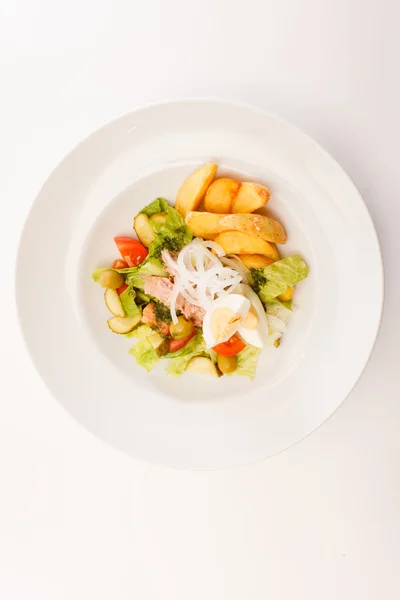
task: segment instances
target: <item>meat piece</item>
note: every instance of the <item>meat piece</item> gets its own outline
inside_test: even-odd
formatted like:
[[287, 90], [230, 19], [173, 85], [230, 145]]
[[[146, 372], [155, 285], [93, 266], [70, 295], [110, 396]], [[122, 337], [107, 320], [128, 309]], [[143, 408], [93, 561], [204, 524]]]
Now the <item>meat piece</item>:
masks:
[[203, 322], [205, 314], [204, 309], [196, 306], [190, 303], [180, 294], [177, 301], [177, 308], [182, 298], [182, 303], [179, 307], [186, 319], [191, 320], [196, 327], [202, 327]]
[[144, 275], [144, 293], [157, 298], [161, 302], [170, 307], [170, 299], [173, 288], [173, 284], [172, 281], [165, 277], [154, 276], [150, 275]]
[[174, 252], [170, 252], [166, 250], [162, 250], [161, 257], [167, 271], [174, 279], [178, 274], [178, 272], [176, 268], [171, 264], [171, 260], [167, 259], [172, 259], [175, 263], [176, 259], [177, 261], [178, 253]]
[[169, 324], [164, 322], [157, 321], [155, 317], [154, 308], [155, 305], [153, 301], [144, 308], [142, 315], [142, 322], [151, 326], [156, 326], [159, 330], [162, 335], [167, 336], [169, 333]]
[[[173, 284], [172, 281], [164, 277], [152, 276], [145, 276], [144, 290], [146, 294], [154, 297], [167, 306], [170, 307], [170, 301], [173, 288]], [[205, 313], [204, 309], [196, 306], [189, 302], [179, 293], [176, 304], [176, 309], [181, 311], [186, 318], [192, 320], [195, 326], [200, 327], [202, 326]]]

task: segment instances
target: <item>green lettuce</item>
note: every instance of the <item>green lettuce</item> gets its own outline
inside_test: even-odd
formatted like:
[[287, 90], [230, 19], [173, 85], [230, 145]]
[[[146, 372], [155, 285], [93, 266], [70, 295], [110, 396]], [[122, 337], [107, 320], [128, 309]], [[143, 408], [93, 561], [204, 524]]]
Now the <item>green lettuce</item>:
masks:
[[149, 256], [143, 263], [127, 274], [126, 281], [127, 284], [136, 288], [142, 291], [144, 290], [144, 275], [151, 275], [164, 277], [169, 275], [161, 262], [161, 261], [156, 258]]
[[296, 284], [307, 277], [309, 271], [307, 265], [299, 255], [295, 255], [277, 261], [266, 267], [255, 269], [251, 269], [252, 285], [253, 290], [257, 293], [263, 303], [267, 303], [286, 291], [290, 287]]
[[192, 240], [193, 235], [191, 231], [187, 226], [183, 217], [162, 198], [158, 198], [139, 212], [146, 214], [149, 217], [158, 212], [167, 212], [167, 217], [165, 222], [162, 226], [153, 224], [153, 228], [156, 235], [154, 240], [149, 248], [149, 256], [160, 260], [162, 250], [167, 250], [173, 252], [178, 252]]
[[236, 370], [231, 374], [233, 375], [246, 376], [253, 380], [256, 372], [258, 357], [261, 350], [251, 345], [247, 345], [237, 356], [237, 365]]
[[[142, 289], [144, 284], [142, 277], [144, 275], [169, 276], [161, 261], [155, 258], [148, 256], [139, 266], [130, 268], [120, 269], [113, 269], [110, 267], [95, 269], [92, 273], [92, 277], [96, 283], [99, 283], [100, 274], [107, 270], [112, 270], [121, 274], [125, 275], [127, 284]], [[136, 280], [138, 285], [134, 284]]]
[[162, 212], [168, 212], [172, 208], [166, 200], [162, 198], [158, 198], [152, 202], [140, 211], [139, 215], [142, 213], [150, 217], [154, 214]]
[[205, 344], [202, 334], [199, 331], [194, 338], [185, 346], [181, 349], [175, 352], [166, 354], [163, 358], [172, 358], [166, 370], [167, 373], [175, 377], [179, 377], [185, 370], [191, 359], [198, 356], [211, 356]]
[[149, 325], [142, 325], [127, 336], [135, 338], [139, 341], [128, 351], [136, 359], [137, 364], [143, 367], [148, 371], [149, 371], [157, 364], [160, 359], [156, 351], [149, 341], [149, 336], [154, 333]]
[[125, 312], [127, 317], [132, 317], [136, 316], [142, 312], [140, 308], [137, 305], [135, 300], [136, 294], [134, 290], [131, 286], [127, 286], [129, 287], [121, 293], [119, 297], [123, 308]]

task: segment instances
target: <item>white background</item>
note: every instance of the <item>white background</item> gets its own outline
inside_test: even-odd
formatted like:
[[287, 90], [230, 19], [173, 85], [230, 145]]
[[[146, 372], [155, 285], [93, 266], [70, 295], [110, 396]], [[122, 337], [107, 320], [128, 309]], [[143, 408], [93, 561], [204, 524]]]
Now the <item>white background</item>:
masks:
[[[294, 600], [392, 600], [400, 597], [400, 460], [399, 312], [395, 298], [399, 297], [400, 215], [400, 130], [399, 37], [400, 5], [396, 0], [249, 0], [245, 2], [222, 0], [99, 0], [95, 1], [3, 0], [0, 9], [0, 101], [1, 303], [0, 534], [0, 598], [7, 600], [167, 599], [176, 600]], [[146, 102], [186, 96], [217, 96], [254, 103], [284, 117], [307, 132], [328, 149], [355, 180], [371, 212], [382, 244], [386, 276], [385, 315], [373, 356], [359, 384], [335, 415], [315, 433], [292, 449], [266, 461], [226, 472], [179, 472], [142, 464], [108, 447], [77, 424], [48, 393], [30, 363], [17, 327], [13, 288], [14, 258], [24, 218], [45, 178], [70, 149], [95, 128], [112, 117]], [[356, 289], [349, 289], [349, 302], [362, 303]]]

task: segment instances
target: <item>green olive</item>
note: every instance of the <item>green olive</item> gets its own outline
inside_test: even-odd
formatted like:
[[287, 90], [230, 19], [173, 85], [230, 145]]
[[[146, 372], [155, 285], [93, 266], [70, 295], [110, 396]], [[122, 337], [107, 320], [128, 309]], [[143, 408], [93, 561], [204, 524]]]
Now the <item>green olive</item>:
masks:
[[168, 214], [167, 212], [159, 212], [161, 213], [156, 213], [150, 216], [150, 221], [152, 221], [154, 225], [155, 224], [161, 227], [164, 225], [167, 218]]
[[119, 273], [110, 269], [102, 272], [100, 276], [100, 283], [103, 288], [117, 289], [124, 284], [124, 277]]
[[173, 338], [179, 340], [185, 339], [192, 333], [193, 329], [193, 324], [191, 321], [187, 321], [183, 316], [179, 316], [176, 324], [172, 323], [170, 326], [170, 333]]
[[221, 372], [225, 374], [231, 373], [235, 371], [237, 366], [237, 360], [236, 356], [226, 356], [218, 355], [218, 366]]

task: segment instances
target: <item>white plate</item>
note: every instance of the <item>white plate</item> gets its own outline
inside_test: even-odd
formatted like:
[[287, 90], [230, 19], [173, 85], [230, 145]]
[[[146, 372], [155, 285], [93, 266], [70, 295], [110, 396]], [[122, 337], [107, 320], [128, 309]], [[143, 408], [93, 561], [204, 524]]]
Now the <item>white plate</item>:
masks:
[[[379, 245], [371, 219], [357, 189], [336, 162], [309, 137], [280, 120], [260, 110], [226, 102], [198, 100], [159, 104], [136, 110], [109, 123], [86, 139], [56, 168], [40, 192], [27, 219], [20, 246], [17, 269], [17, 301], [22, 328], [35, 365], [51, 391], [64, 407], [91, 431], [119, 449], [146, 460], [180, 468], [220, 468], [249, 462], [277, 453], [305, 437], [331, 415], [353, 388], [368, 360], [379, 328], [383, 297], [383, 273]], [[267, 184], [272, 194], [268, 209], [285, 224], [289, 240], [282, 253], [300, 252], [310, 267], [310, 277], [298, 286], [294, 300], [298, 307], [280, 348], [263, 352], [254, 382], [238, 377], [226, 377], [217, 381], [189, 373], [177, 380], [167, 377], [161, 368], [150, 374], [138, 367], [127, 353], [130, 341], [111, 333], [104, 322], [108, 317], [100, 288], [90, 280], [92, 268], [109, 264], [117, 255], [112, 236], [131, 233], [132, 218], [141, 207], [160, 195], [174, 202], [177, 189], [187, 175], [206, 160], [220, 164], [220, 173]]]

